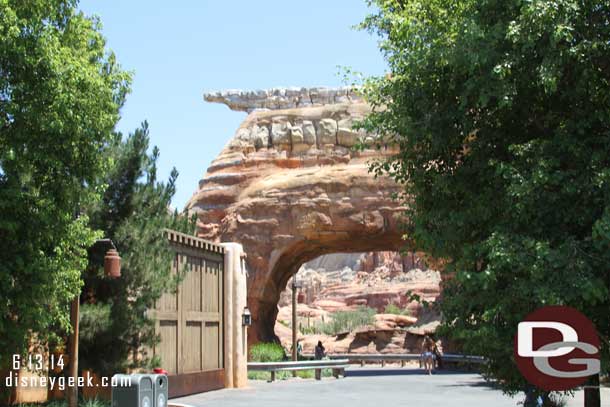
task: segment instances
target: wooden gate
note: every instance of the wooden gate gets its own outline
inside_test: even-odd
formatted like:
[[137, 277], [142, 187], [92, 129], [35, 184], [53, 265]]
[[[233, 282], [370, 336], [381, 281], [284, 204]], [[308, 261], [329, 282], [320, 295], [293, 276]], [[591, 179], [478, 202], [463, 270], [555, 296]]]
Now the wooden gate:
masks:
[[185, 274], [176, 292], [164, 294], [157, 303], [153, 313], [156, 320], [156, 331], [161, 340], [153, 349], [153, 355], [160, 358], [162, 367], [169, 372], [169, 396], [174, 397], [217, 389], [224, 387], [223, 316], [223, 293], [224, 249], [220, 246], [196, 237], [173, 231], [167, 231], [167, 236], [175, 253], [172, 269], [174, 275], [179, 270]]

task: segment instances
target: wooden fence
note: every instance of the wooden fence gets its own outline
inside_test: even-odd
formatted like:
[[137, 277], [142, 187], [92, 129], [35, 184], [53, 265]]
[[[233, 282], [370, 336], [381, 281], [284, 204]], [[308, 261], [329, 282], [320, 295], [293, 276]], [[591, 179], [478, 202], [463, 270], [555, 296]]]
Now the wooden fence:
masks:
[[199, 238], [173, 231], [167, 231], [167, 236], [175, 253], [172, 269], [174, 275], [180, 271], [185, 273], [176, 293], [165, 293], [157, 303], [153, 313], [156, 323], [156, 331], [160, 336], [161, 341], [153, 350], [153, 355], [160, 358], [162, 367], [169, 372], [169, 389], [171, 397], [216, 389], [224, 387], [224, 336], [223, 331], [224, 277], [224, 248]]

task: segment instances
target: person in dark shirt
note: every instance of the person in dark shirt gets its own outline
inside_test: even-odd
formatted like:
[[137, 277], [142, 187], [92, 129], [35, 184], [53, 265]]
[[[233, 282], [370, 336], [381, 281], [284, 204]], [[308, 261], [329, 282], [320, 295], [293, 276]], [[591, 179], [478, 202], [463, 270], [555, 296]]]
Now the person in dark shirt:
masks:
[[316, 360], [320, 360], [324, 358], [326, 356], [325, 349], [321, 341], [318, 341], [318, 343], [315, 348], [315, 358]]
[[[325, 349], [321, 341], [318, 341], [318, 343], [315, 348], [315, 359], [317, 360], [321, 360], [326, 356]], [[315, 369], [315, 376], [316, 380], [321, 380], [321, 369]]]

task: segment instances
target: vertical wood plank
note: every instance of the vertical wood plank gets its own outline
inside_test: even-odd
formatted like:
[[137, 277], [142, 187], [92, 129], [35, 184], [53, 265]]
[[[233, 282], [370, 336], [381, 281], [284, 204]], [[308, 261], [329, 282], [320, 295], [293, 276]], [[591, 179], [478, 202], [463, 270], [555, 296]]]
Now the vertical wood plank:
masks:
[[224, 258], [218, 265], [218, 271], [216, 274], [216, 278], [217, 290], [218, 296], [216, 300], [216, 307], [218, 310], [220, 317], [218, 321], [218, 368], [224, 368], [224, 277], [222, 272], [224, 269]]
[[[207, 279], [207, 261], [202, 257], [200, 258], [201, 262], [201, 271], [202, 275], [201, 284], [201, 308], [202, 312], [206, 312], [207, 286], [208, 288]], [[202, 323], [202, 333], [201, 354], [200, 359], [203, 372], [206, 370], [206, 366], [205, 361], [207, 349], [207, 343], [208, 339], [206, 333], [206, 325], [207, 321], [203, 320]]]
[[[178, 365], [176, 370], [177, 374], [185, 373], [183, 368], [184, 364], [183, 340], [183, 332], [185, 328], [185, 322], [183, 312], [183, 293], [182, 295], [183, 288], [181, 283], [177, 290], [177, 340], [178, 348], [177, 355]], [[185, 257], [182, 253], [177, 253], [178, 259], [178, 271], [183, 270]]]

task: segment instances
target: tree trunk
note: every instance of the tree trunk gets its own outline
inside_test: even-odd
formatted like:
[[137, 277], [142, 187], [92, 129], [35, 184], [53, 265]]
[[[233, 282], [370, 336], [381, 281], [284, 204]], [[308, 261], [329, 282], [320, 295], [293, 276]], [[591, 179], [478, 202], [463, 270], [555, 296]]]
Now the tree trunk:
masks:
[[584, 394], [584, 407], [600, 407], [601, 405], [600, 389], [599, 378], [599, 373], [590, 377], [585, 387]]
[[[72, 332], [70, 336], [69, 345], [70, 362], [69, 369], [69, 376], [74, 378], [76, 384], [78, 373], [79, 323], [79, 316], [80, 296], [76, 296], [74, 300], [72, 301], [70, 309], [70, 316], [72, 327]], [[78, 401], [78, 388], [76, 385], [72, 386], [66, 386], [66, 395], [68, 407], [77, 407]]]

